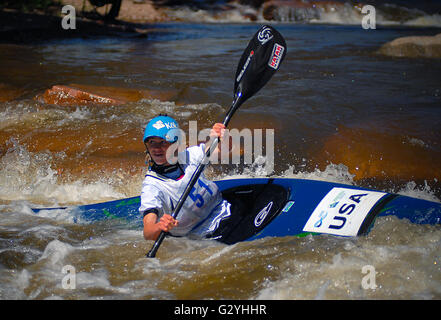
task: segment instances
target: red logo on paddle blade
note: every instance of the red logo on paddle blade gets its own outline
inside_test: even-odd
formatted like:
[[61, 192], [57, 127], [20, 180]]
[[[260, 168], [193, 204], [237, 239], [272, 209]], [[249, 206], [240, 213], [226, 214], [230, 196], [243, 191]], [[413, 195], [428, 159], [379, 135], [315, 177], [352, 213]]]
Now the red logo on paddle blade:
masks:
[[284, 50], [284, 47], [276, 43], [273, 48], [273, 51], [270, 59], [268, 63], [268, 65], [272, 68], [277, 70], [279, 66]]

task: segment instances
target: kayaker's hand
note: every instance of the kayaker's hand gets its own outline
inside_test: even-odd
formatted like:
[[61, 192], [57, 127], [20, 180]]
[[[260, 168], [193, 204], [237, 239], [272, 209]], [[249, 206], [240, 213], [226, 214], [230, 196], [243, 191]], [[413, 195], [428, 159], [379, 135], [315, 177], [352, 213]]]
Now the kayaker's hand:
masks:
[[[220, 138], [220, 143], [218, 143], [216, 148], [215, 149], [212, 154], [212, 156], [216, 157], [220, 157], [221, 155], [221, 151], [223, 144], [224, 146], [224, 141], [227, 145], [228, 153], [230, 152], [232, 147], [231, 138], [227, 132], [226, 129], [225, 125], [221, 123], [217, 123], [215, 124], [214, 124], [210, 132], [210, 141], [206, 143], [206, 144], [205, 152], [209, 149], [211, 144], [216, 138]], [[226, 139], [225, 141], [223, 140]]]
[[165, 232], [168, 232], [178, 225], [178, 221], [168, 214], [164, 214], [160, 219], [157, 225], [159, 229]]
[[215, 123], [210, 132], [210, 137], [215, 138], [219, 137], [222, 140], [225, 134], [225, 128], [226, 128], [224, 124], [220, 123]]

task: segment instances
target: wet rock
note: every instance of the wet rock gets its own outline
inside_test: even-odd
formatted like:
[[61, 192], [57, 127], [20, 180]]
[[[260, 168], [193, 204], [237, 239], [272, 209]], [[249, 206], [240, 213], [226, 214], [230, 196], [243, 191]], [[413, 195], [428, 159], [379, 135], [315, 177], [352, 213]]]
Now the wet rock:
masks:
[[[119, 20], [134, 22], [159, 22], [167, 20], [167, 16], [162, 12], [160, 8], [156, 8], [151, 1], [142, 1], [126, 0], [121, 2], [121, 6], [117, 18]], [[97, 10], [100, 14], [104, 14], [106, 11], [106, 7], [94, 8], [87, 0], [84, 4], [84, 0], [64, 0], [63, 2], [74, 6], [78, 12], [82, 11], [84, 5], [84, 11], [90, 11]]]
[[37, 100], [44, 103], [49, 104], [59, 105], [66, 106], [78, 105], [99, 104], [107, 104], [109, 105], [122, 104], [125, 102], [114, 99], [106, 97], [101, 96], [97, 94], [92, 93], [77, 89], [73, 87], [61, 85], [55, 85], [50, 89], [46, 90], [43, 95], [37, 96]]
[[434, 36], [416, 36], [404, 37], [398, 38], [394, 40], [383, 45], [378, 51], [381, 54], [389, 56], [398, 57], [421, 58], [421, 57], [428, 58], [441, 58], [441, 33]]
[[42, 103], [64, 106], [73, 106], [94, 104], [107, 105], [118, 105], [138, 101], [142, 99], [151, 99], [168, 100], [175, 96], [176, 92], [164, 92], [149, 90], [142, 90], [125, 88], [121, 88], [98, 86], [73, 84], [69, 85], [56, 85], [36, 97], [36, 100]]
[[130, 1], [122, 1], [119, 18], [126, 21], [143, 22], [158, 22], [167, 21], [168, 19], [167, 15], [159, 9], [154, 7], [150, 1], [146, 1], [141, 3], [130, 3]]

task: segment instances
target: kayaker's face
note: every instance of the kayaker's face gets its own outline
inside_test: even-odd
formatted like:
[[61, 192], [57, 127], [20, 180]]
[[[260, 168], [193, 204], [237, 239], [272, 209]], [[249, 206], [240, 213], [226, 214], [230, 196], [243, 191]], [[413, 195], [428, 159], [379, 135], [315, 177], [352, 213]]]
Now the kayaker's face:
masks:
[[167, 151], [171, 144], [165, 140], [161, 138], [157, 137], [153, 137], [148, 139], [145, 143], [146, 146], [148, 151], [151, 156], [153, 161], [158, 165], [168, 164], [166, 156]]

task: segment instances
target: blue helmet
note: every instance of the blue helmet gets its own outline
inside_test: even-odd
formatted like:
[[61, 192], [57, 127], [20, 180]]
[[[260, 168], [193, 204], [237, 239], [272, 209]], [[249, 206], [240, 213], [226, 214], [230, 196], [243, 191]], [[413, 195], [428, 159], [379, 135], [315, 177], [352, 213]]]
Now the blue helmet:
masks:
[[179, 137], [179, 132], [180, 130], [177, 121], [170, 117], [165, 115], [160, 115], [150, 120], [145, 129], [144, 134], [143, 140], [145, 143], [147, 139], [151, 137], [159, 137], [171, 143], [178, 141]]

